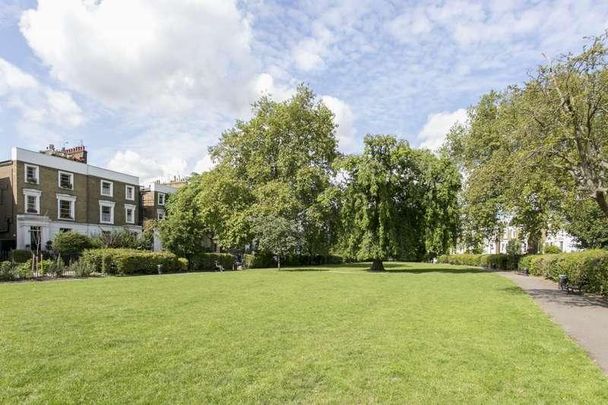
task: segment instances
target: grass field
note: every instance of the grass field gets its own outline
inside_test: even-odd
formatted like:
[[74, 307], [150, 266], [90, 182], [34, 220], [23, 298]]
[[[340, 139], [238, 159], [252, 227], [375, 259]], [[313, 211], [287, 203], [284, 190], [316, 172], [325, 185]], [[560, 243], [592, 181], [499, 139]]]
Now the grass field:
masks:
[[594, 363], [513, 284], [498, 275], [458, 266], [392, 263], [383, 274], [368, 273], [362, 264], [301, 269], [271, 270], [0, 284], [0, 403], [43, 402], [159, 403], [164, 402], [269, 402], [398, 403], [459, 402], [608, 403], [608, 380]]

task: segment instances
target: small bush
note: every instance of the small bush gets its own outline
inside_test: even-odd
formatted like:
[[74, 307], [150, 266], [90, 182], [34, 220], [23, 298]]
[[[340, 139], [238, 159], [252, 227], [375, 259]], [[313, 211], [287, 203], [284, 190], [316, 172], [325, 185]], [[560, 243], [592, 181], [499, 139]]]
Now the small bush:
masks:
[[547, 254], [557, 254], [562, 253], [562, 250], [558, 247], [554, 245], [545, 245], [544, 249], [544, 253]]
[[77, 277], [84, 278], [89, 276], [96, 271], [95, 267], [90, 263], [83, 259], [73, 262], [67, 267], [67, 271], [72, 272], [76, 278]]
[[123, 275], [136, 274], [154, 274], [158, 272], [158, 265], [161, 265], [162, 273], [172, 273], [185, 271], [184, 264], [176, 255], [166, 252], [153, 252], [130, 249], [94, 249], [85, 251], [82, 256], [82, 262], [91, 265], [95, 272]]
[[16, 263], [24, 263], [31, 259], [32, 257], [32, 252], [29, 250], [20, 250], [16, 249], [11, 251], [10, 256], [11, 261], [15, 262]]
[[506, 249], [506, 253], [509, 255], [514, 256], [521, 255], [522, 253], [522, 242], [516, 239], [512, 239], [507, 242]]
[[243, 258], [244, 264], [246, 268], [261, 268], [276, 267], [276, 263], [273, 258], [271, 254], [262, 252], [255, 254], [245, 254]]
[[54, 251], [59, 255], [65, 259], [70, 259], [72, 260], [79, 257], [85, 249], [89, 249], [93, 247], [93, 241], [88, 236], [72, 231], [62, 232], [55, 235], [52, 245]]
[[225, 270], [232, 270], [235, 262], [235, 258], [232, 254], [218, 253], [199, 253], [190, 258], [190, 271], [213, 271], [216, 269], [215, 264], [216, 262], [220, 264]]
[[17, 267], [18, 265], [13, 262], [9, 261], [0, 262], [0, 281], [12, 281], [18, 278], [18, 274]]

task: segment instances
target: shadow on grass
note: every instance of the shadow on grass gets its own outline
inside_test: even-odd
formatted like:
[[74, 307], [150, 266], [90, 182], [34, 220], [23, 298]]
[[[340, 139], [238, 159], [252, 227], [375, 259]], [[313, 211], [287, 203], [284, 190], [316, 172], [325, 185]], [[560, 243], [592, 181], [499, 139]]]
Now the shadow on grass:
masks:
[[526, 294], [526, 293], [535, 299], [546, 301], [550, 303], [559, 304], [571, 307], [601, 307], [608, 308], [608, 301], [604, 298], [600, 296], [574, 294], [570, 294], [558, 289], [530, 289], [525, 291], [518, 287], [517, 286], [500, 289], [508, 294], [519, 295]]

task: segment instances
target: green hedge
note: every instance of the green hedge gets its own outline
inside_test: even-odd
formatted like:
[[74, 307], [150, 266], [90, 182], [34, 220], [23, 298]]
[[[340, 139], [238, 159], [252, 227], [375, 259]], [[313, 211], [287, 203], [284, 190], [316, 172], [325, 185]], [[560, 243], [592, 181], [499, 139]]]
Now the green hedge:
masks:
[[500, 270], [512, 270], [516, 269], [522, 256], [517, 255], [499, 254], [458, 254], [456, 255], [443, 255], [438, 257], [438, 262], [457, 265], [463, 265], [483, 267]]
[[[281, 259], [282, 266], [306, 266], [313, 265], [336, 264], [344, 263], [344, 258], [336, 255], [289, 255], [286, 257]], [[268, 253], [262, 252], [255, 254], [245, 254], [243, 260], [246, 268], [263, 268], [276, 267], [277, 264], [272, 255]]]
[[235, 261], [235, 257], [231, 254], [219, 253], [199, 253], [190, 259], [190, 271], [212, 271], [216, 270], [215, 265], [216, 261], [223, 266], [224, 270], [232, 270], [234, 266]]
[[18, 263], [24, 263], [31, 259], [32, 257], [32, 252], [29, 250], [25, 250], [27, 249], [21, 250], [16, 249], [11, 251], [10, 255], [10, 259], [15, 262]]
[[86, 250], [83, 254], [81, 260], [85, 263], [90, 265], [94, 268], [96, 272], [111, 274], [127, 275], [132, 274], [154, 274], [158, 272], [157, 266], [161, 264], [163, 273], [168, 273], [183, 272], [187, 270], [187, 262], [178, 258], [175, 254], [167, 252], [155, 252], [143, 251], [132, 249], [117, 249], [110, 248], [106, 249], [96, 249]]
[[591, 292], [596, 292], [608, 294], [608, 250], [602, 250], [598, 249], [572, 253], [533, 255], [524, 257], [519, 264], [520, 269], [527, 268], [530, 274], [546, 277], [557, 281], [561, 274], [567, 275], [570, 280], [576, 283], [586, 278], [588, 282], [587, 290]]

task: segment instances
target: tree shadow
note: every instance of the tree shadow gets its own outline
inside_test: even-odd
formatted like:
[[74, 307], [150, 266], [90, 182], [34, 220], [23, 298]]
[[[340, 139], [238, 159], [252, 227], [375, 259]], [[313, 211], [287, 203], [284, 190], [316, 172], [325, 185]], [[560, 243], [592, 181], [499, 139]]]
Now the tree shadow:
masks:
[[524, 290], [518, 287], [507, 287], [500, 290], [515, 295], [527, 294], [536, 299], [546, 301], [550, 303], [574, 307], [601, 307], [608, 308], [608, 299], [604, 297], [594, 295], [576, 294], [569, 294], [564, 291], [557, 289], [550, 289], [546, 288], [542, 289], [534, 289]]

